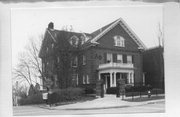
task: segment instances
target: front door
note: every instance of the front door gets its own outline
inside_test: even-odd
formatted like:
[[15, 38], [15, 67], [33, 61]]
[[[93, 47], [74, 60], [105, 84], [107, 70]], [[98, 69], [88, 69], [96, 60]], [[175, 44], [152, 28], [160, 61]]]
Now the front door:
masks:
[[118, 81], [118, 79], [124, 79], [126, 84], [128, 83], [127, 80], [128, 82], [127, 73], [117, 73], [116, 77]]

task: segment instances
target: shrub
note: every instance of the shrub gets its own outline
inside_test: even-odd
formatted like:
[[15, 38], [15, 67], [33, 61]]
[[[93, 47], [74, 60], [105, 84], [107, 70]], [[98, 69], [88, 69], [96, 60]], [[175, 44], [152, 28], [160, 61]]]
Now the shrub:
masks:
[[107, 94], [116, 94], [117, 90], [117, 88], [115, 87], [111, 87], [107, 89]]
[[85, 94], [95, 94], [96, 92], [97, 91], [93, 88], [88, 87], [86, 88], [85, 89]]
[[164, 90], [162, 89], [157, 88], [153, 88], [151, 91], [152, 94], [164, 94]]
[[58, 89], [52, 92], [54, 93], [50, 95], [51, 104], [52, 103], [61, 102], [74, 100], [78, 99], [83, 96], [84, 92], [85, 91], [81, 88], [69, 88], [65, 89]]
[[82, 84], [78, 86], [82, 88], [83, 88], [85, 92], [85, 94], [96, 94], [96, 90], [95, 87], [96, 89], [96, 84]]
[[[54, 104], [52, 103], [62, 102], [74, 100], [76, 100], [82, 97], [84, 93], [84, 90], [81, 88], [68, 88], [66, 89], [59, 89], [53, 90], [53, 93], [49, 95], [48, 96], [49, 103], [51, 103]], [[35, 104], [39, 104], [44, 102], [42, 98], [42, 93], [38, 93], [38, 94], [31, 95], [26, 98], [21, 98], [19, 102], [21, 106], [22, 105]]]
[[148, 90], [151, 90], [153, 88], [149, 86], [131, 86], [127, 85], [125, 88], [126, 92], [144, 92]]
[[22, 105], [34, 104], [38, 104], [43, 103], [42, 94], [40, 93], [32, 95], [25, 97], [27, 98], [22, 98], [19, 100], [19, 104]]

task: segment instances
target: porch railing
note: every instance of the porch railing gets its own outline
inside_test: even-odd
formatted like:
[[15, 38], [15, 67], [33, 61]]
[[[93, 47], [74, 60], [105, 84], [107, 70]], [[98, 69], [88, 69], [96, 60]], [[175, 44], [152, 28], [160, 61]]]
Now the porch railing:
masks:
[[99, 69], [110, 68], [134, 68], [134, 65], [131, 63], [115, 63], [111, 62], [111, 63], [100, 64], [99, 67]]

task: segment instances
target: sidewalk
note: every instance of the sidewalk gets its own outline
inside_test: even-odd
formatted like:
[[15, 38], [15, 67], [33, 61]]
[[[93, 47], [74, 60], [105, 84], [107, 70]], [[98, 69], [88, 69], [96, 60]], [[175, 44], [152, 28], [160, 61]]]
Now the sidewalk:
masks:
[[[116, 98], [116, 96], [114, 95], [105, 95], [104, 98], [99, 98], [89, 101], [83, 102], [79, 102], [72, 104], [58, 106], [54, 107], [55, 106], [51, 107], [47, 107], [50, 109], [61, 110], [93, 110], [100, 109], [117, 108], [123, 108], [132, 106], [136, 106], [155, 103], [162, 102], [163, 102], [166, 100], [164, 99], [150, 100], [146, 101], [134, 102], [133, 100], [133, 102], [121, 100], [121, 98]], [[131, 97], [125, 97], [125, 99], [129, 99], [129, 100], [133, 98]], [[135, 96], [137, 97], [134, 97], [134, 99], [139, 98], [139, 96]], [[141, 97], [146, 97], [147, 99], [147, 96], [143, 96]], [[163, 95], [157, 95], [160, 96], [165, 96]], [[151, 96], [153, 97], [156, 95]]]

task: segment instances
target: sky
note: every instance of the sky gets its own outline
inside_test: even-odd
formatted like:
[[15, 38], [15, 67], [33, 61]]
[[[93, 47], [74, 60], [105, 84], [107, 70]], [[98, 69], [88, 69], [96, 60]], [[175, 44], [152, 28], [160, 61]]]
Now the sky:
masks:
[[129, 7], [122, 6], [118, 6], [110, 7], [112, 6], [98, 7], [99, 6], [93, 7], [75, 7], [43, 8], [33, 8], [19, 9], [21, 8], [11, 10], [11, 20], [12, 54], [12, 65], [15, 66], [18, 61], [18, 53], [22, 52], [28, 43], [28, 39], [31, 38], [38, 39], [40, 35], [44, 35], [46, 29], [49, 22], [54, 22], [54, 28], [60, 30], [63, 26], [68, 25], [72, 25], [75, 32], [83, 32], [90, 33], [110, 23], [119, 18], [122, 18], [135, 33], [140, 39], [148, 48], [153, 47], [158, 45], [158, 37], [157, 39], [158, 31], [158, 23], [163, 24], [163, 7], [160, 5], [149, 5], [143, 6], [139, 6], [127, 6]]

